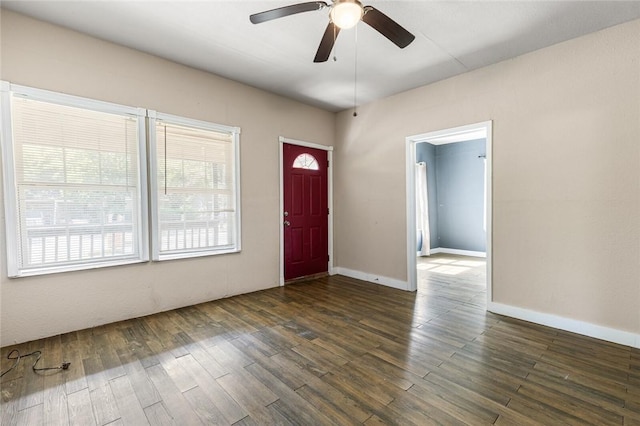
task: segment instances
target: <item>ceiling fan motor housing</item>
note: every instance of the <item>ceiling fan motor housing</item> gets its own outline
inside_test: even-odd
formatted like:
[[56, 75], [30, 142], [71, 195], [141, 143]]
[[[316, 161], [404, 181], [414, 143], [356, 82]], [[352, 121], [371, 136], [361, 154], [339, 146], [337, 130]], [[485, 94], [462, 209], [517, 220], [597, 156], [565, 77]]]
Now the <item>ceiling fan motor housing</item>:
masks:
[[360, 1], [356, 0], [336, 0], [331, 8], [330, 15], [331, 21], [337, 26], [342, 29], [348, 29], [353, 27], [361, 20], [364, 13], [363, 7]]

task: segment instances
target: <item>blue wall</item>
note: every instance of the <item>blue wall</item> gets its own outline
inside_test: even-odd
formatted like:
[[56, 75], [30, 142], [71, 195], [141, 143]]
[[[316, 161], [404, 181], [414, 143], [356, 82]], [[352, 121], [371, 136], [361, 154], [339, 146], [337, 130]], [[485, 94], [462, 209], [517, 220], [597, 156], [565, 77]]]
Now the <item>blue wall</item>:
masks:
[[431, 236], [431, 248], [445, 248], [483, 252], [486, 252], [486, 233], [484, 229], [484, 161], [478, 157], [486, 154], [486, 140], [476, 140], [435, 146], [427, 143], [418, 143], [416, 149], [417, 160], [426, 162], [428, 171], [429, 213], [429, 220]]

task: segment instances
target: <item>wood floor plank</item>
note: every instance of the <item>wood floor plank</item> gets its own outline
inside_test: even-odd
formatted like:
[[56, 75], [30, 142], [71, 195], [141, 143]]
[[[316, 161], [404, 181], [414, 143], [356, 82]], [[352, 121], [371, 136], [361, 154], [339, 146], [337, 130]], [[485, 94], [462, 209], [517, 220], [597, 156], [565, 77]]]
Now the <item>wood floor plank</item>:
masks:
[[273, 335], [281, 338], [287, 343], [283, 346], [292, 347], [307, 343], [311, 340], [316, 337], [313, 333], [309, 333], [309, 331], [301, 327], [294, 328], [290, 326], [291, 322], [284, 324], [279, 324], [272, 327], [267, 327], [266, 330]]
[[316, 376], [302, 365], [293, 361], [294, 357], [293, 355], [280, 353], [268, 358], [263, 358], [256, 360], [256, 363], [260, 365], [276, 377], [291, 389], [295, 390], [316, 378]]
[[[52, 425], [67, 425], [69, 421], [67, 396], [65, 390], [65, 376], [68, 370], [53, 370], [48, 374], [44, 374], [44, 423]], [[45, 339], [43, 359], [48, 366], [62, 362], [62, 352], [60, 335]]]
[[216, 380], [229, 395], [246, 410], [250, 412], [257, 408], [263, 408], [276, 401], [279, 397], [256, 378], [245, 370], [244, 368], [240, 368], [227, 375], [221, 377]]
[[18, 405], [20, 400], [20, 396], [22, 392], [22, 385], [21, 380], [17, 378], [5, 379], [0, 383], [0, 391], [2, 406], [0, 412], [0, 425], [13, 425], [17, 424]]
[[96, 421], [97, 425], [105, 425], [121, 417], [119, 411], [114, 395], [108, 383], [107, 383], [99, 387], [89, 391], [91, 403]]
[[195, 387], [183, 393], [184, 396], [191, 406], [193, 410], [200, 419], [203, 424], [225, 424], [227, 423], [222, 413], [218, 409], [215, 404], [212, 404], [212, 399], [199, 387]]
[[371, 373], [380, 376], [385, 380], [404, 390], [408, 390], [417, 381], [423, 378], [406, 370], [377, 357], [372, 354], [368, 353], [354, 361], [360, 367], [371, 371]]
[[259, 365], [254, 363], [244, 368], [257, 379], [278, 396], [278, 400], [270, 405], [286, 418], [293, 423], [311, 424], [318, 425], [331, 425], [332, 421], [312, 405], [308, 404], [300, 395], [296, 393], [281, 381]]
[[208, 374], [214, 378], [220, 377], [228, 373], [228, 369], [223, 368], [209, 353], [206, 348], [199, 342], [197, 343], [190, 343], [185, 346], [189, 353], [202, 367]]
[[300, 423], [293, 423], [290, 421], [276, 409], [271, 404], [267, 407], [256, 407], [252, 409], [249, 415], [234, 425], [249, 425], [256, 426], [267, 425], [290, 426], [298, 425]]
[[309, 394], [316, 394], [321, 396], [322, 401], [318, 401], [317, 398], [311, 398], [317, 401], [311, 404], [318, 408], [325, 406], [328, 404], [332, 406], [334, 410], [344, 413], [348, 417], [357, 419], [363, 421], [370, 417], [372, 413], [366, 410], [363, 406], [353, 399], [347, 394], [332, 386], [320, 377], [317, 376], [303, 365], [296, 362], [296, 354], [291, 351], [290, 355], [280, 354], [271, 357], [272, 364], [277, 364], [280, 368], [274, 371], [269, 365], [261, 365], [284, 383], [297, 392], [305, 388], [309, 388]]
[[152, 315], [145, 318], [144, 322], [152, 332], [155, 337], [151, 337], [146, 340], [147, 345], [152, 346], [151, 349], [156, 355], [165, 355], [165, 359], [168, 354], [177, 357], [185, 355], [188, 351], [176, 339], [175, 335], [178, 331], [168, 316], [161, 320], [162, 316], [158, 315]]
[[454, 349], [459, 349], [465, 346], [468, 342], [463, 339], [453, 335], [445, 330], [440, 330], [432, 326], [427, 326], [428, 322], [426, 322], [412, 329], [407, 337], [406, 336], [407, 341], [418, 341], [426, 343], [438, 343], [443, 345], [446, 347], [448, 346]]
[[108, 384], [109, 378], [106, 371], [103, 366], [101, 360], [98, 356], [94, 354], [91, 357], [83, 359], [82, 363], [86, 377], [88, 387], [90, 391], [100, 388], [107, 384]]
[[396, 345], [386, 345], [381, 347], [370, 350], [369, 353], [392, 364], [411, 372], [413, 374], [420, 376], [424, 376], [434, 368], [441, 364], [444, 360], [424, 354], [419, 354], [415, 357], [411, 357], [407, 356], [407, 350], [398, 348]]
[[98, 353], [104, 370], [106, 374], [107, 379], [113, 379], [125, 375], [126, 373], [116, 352], [116, 347], [113, 343], [113, 339], [110, 339], [109, 335], [120, 336], [119, 330], [115, 327], [109, 328], [109, 334], [102, 334], [95, 337], [95, 345], [101, 348]]
[[189, 355], [188, 353], [178, 358], [174, 357], [172, 352], [162, 352], [158, 357], [164, 372], [169, 376], [173, 383], [179, 390], [181, 392], [185, 392], [197, 386], [197, 383], [193, 376], [191, 375], [183, 368], [178, 359]]
[[624, 399], [627, 395], [628, 386], [615, 380], [600, 376], [594, 371], [582, 369], [560, 363], [548, 363], [545, 359], [536, 363], [533, 372], [541, 372], [545, 378], [554, 379], [561, 379], [568, 382], [598, 390], [603, 392], [615, 398]]
[[224, 308], [222, 303], [213, 303], [211, 304], [205, 304], [200, 306], [200, 309], [208, 316], [223, 327], [225, 330], [225, 338], [232, 339], [246, 333], [252, 333], [258, 331], [258, 328], [231, 313]]
[[614, 394], [612, 394], [601, 388], [597, 388], [592, 386], [586, 386], [574, 381], [570, 381], [564, 378], [556, 377], [540, 374], [539, 371], [534, 369], [527, 377], [527, 382], [534, 383], [541, 385], [562, 393], [564, 395], [568, 395], [589, 403], [611, 410], [617, 411], [616, 408], [624, 407], [625, 403], [624, 397], [619, 397]]
[[214, 359], [225, 371], [230, 372], [241, 369], [246, 366], [254, 362], [250, 357], [244, 354], [229, 341], [225, 340], [214, 346], [208, 347], [207, 351]]
[[536, 363], [536, 359], [516, 352], [512, 353], [499, 349], [484, 346], [480, 343], [470, 342], [453, 356], [465, 357], [490, 366], [508, 375], [512, 375], [524, 379], [534, 367]]
[[[408, 417], [393, 409], [390, 404], [378, 401], [381, 397], [374, 398], [373, 390], [363, 388], [356, 384], [350, 382], [342, 377], [328, 373], [323, 379], [327, 384], [348, 397], [349, 401], [353, 401], [358, 407], [366, 412], [376, 416], [388, 424], [397, 424], [401, 425], [410, 424], [421, 424], [409, 421]], [[396, 395], [392, 397], [386, 397], [384, 401], [392, 401], [397, 400]]]
[[500, 372], [488, 366], [458, 357], [442, 364], [434, 371], [439, 375], [446, 379], [497, 403], [505, 406], [513, 395], [519, 387], [521, 382], [505, 375], [501, 381]]
[[127, 377], [132, 387], [141, 406], [145, 408], [155, 404], [161, 401], [161, 397], [151, 381], [141, 361], [136, 357], [127, 349], [122, 350], [118, 350], [118, 357], [120, 358]]
[[381, 406], [386, 406], [396, 398], [403, 391], [399, 388], [396, 390], [372, 381], [369, 377], [355, 372], [347, 367], [340, 370], [341, 371], [327, 373], [322, 379], [332, 386], [344, 392], [364, 406], [376, 411]]
[[163, 404], [169, 415], [179, 424], [192, 424], [196, 425], [202, 423], [200, 419], [192, 409], [183, 395], [161, 365], [156, 365], [146, 369], [149, 376], [161, 397]]
[[423, 380], [409, 389], [408, 392], [417, 398], [423, 400], [456, 419], [468, 424], [493, 424], [498, 417], [498, 413], [488, 408], [483, 397], [473, 393], [461, 394], [455, 391], [451, 383], [437, 374], [437, 372], [430, 372]]
[[58, 366], [63, 360], [71, 362], [70, 369], [33, 373], [29, 357], [0, 379], [0, 422], [4, 425], [171, 425], [222, 424], [226, 425], [305, 424], [373, 425], [486, 424], [524, 426], [566, 424], [640, 425], [640, 350], [598, 340], [486, 312], [484, 260], [452, 255], [439, 254], [418, 259], [418, 292], [406, 292], [337, 275], [251, 293], [2, 348], [0, 364], [3, 372], [14, 363], [5, 356], [14, 348], [24, 354], [37, 349], [43, 351], [40, 366]]
[[110, 386], [118, 407], [118, 411], [124, 424], [129, 425], [144, 425], [149, 423], [142, 406], [136, 395], [135, 391], [130, 382], [128, 377], [125, 375], [110, 380], [109, 384]]
[[145, 408], [144, 411], [148, 421], [149, 425], [160, 426], [168, 426], [181, 425], [181, 422], [176, 422], [167, 411], [163, 404], [159, 402]]
[[293, 347], [292, 346], [291, 350], [301, 356], [318, 366], [322, 370], [330, 371], [346, 364], [350, 361], [325, 349], [309, 343], [304, 343]]
[[71, 363], [69, 369], [65, 374], [65, 390], [68, 396], [69, 395], [88, 387], [86, 373], [84, 372], [83, 359], [83, 343], [78, 339], [70, 340], [68, 344], [62, 346], [63, 357], [67, 361]]
[[298, 323], [294, 320], [291, 320], [284, 323], [279, 326], [298, 336], [308, 341], [312, 341], [318, 338], [318, 335], [312, 331]]
[[114, 396], [109, 385], [109, 370], [105, 369], [99, 356], [94, 354], [93, 356], [83, 359], [83, 365], [87, 380], [91, 403], [96, 421], [99, 425], [103, 425], [112, 422], [120, 417]]
[[612, 364], [607, 366], [595, 364], [591, 359], [578, 357], [566, 354], [546, 352], [540, 359], [541, 362], [545, 362], [552, 365], [568, 368], [574, 371], [588, 372], [602, 379], [614, 381], [623, 384], [628, 382], [629, 378], [628, 373]]
[[[205, 394], [209, 405], [213, 405], [216, 409], [230, 424], [238, 421], [245, 417], [248, 413], [220, 386], [213, 376], [209, 375], [199, 362], [190, 355], [179, 357], [178, 361], [187, 373], [192, 376], [196, 382], [198, 389]], [[203, 401], [203, 398], [195, 392], [193, 397], [198, 401]], [[215, 412], [214, 418], [219, 418]]]
[[276, 348], [260, 339], [254, 334], [245, 334], [247, 335], [240, 336], [230, 341], [230, 343], [240, 350], [245, 355], [249, 358], [254, 361], [277, 354], [283, 350], [282, 348]]
[[235, 299], [227, 302], [224, 306], [224, 310], [228, 312], [232, 315], [238, 318], [242, 318], [245, 322], [253, 324], [259, 324], [263, 327], [272, 327], [280, 323], [278, 320], [274, 319], [274, 316], [264, 314], [259, 307], [257, 308], [249, 302], [245, 302]]
[[498, 351], [504, 351], [508, 348], [509, 352], [513, 352], [517, 353], [524, 358], [530, 358], [534, 362], [540, 359], [543, 354], [549, 349], [547, 346], [539, 344], [535, 342], [525, 342], [488, 330], [474, 339], [474, 343], [479, 343], [485, 347], [494, 349]]
[[271, 359], [286, 358], [300, 369], [305, 370], [315, 376], [319, 377], [323, 377], [327, 374], [328, 370], [319, 365], [314, 361], [307, 358], [303, 356], [291, 349], [280, 353], [271, 357]]
[[583, 400], [572, 395], [573, 392], [567, 392], [557, 391], [548, 386], [540, 385], [528, 380], [518, 389], [518, 395], [531, 400], [535, 400], [547, 406], [552, 407], [559, 411], [578, 418], [582, 419], [582, 422], [604, 424], [622, 424], [623, 416]]
[[[21, 362], [23, 365], [23, 374], [25, 378], [29, 377], [31, 380], [22, 380], [22, 388], [21, 397], [17, 409], [22, 411], [36, 405], [43, 405], [44, 397], [43, 393], [44, 389], [44, 376], [40, 374], [33, 374], [32, 367], [37, 359], [37, 355], [33, 355], [23, 359]], [[44, 341], [35, 341], [27, 344], [25, 350], [20, 352], [22, 355], [44, 350]], [[44, 366], [42, 358], [40, 362], [37, 366], [41, 368]]]
[[[128, 327], [121, 329], [120, 336], [113, 336], [113, 340], [119, 341], [121, 337], [125, 339], [126, 343], [125, 345], [115, 345], [117, 354], [125, 371], [127, 371], [127, 361], [137, 359], [144, 369], [145, 368], [161, 363], [147, 343], [147, 337], [142, 336], [138, 331], [140, 327]], [[125, 353], [127, 359], [122, 359]]]
[[37, 404], [22, 410], [17, 413], [16, 424], [19, 425], [35, 425], [44, 423], [44, 409], [43, 404]]
[[96, 419], [95, 419], [90, 394], [87, 387], [76, 392], [67, 395], [69, 418], [69, 424], [72, 425], [85, 426], [96, 425]]
[[[497, 421], [507, 422], [508, 424], [521, 425], [536, 425], [536, 422], [510, 409], [502, 404], [484, 396], [474, 390], [450, 380], [441, 374], [443, 370], [439, 369], [437, 371], [426, 376], [424, 381], [417, 383], [416, 387], [423, 390], [417, 395], [422, 395], [429, 392], [430, 387], [424, 385], [428, 382], [434, 384], [440, 384], [450, 392], [461, 398], [474, 401], [479, 404], [485, 409], [491, 410], [499, 415]], [[415, 394], [417, 389], [412, 392]]]
[[[302, 397], [336, 424], [345, 424], [364, 423], [372, 414], [364, 410], [354, 401], [345, 395], [340, 393], [339, 397], [335, 399], [335, 394], [340, 392], [320, 381], [310, 385], [305, 385], [295, 390], [296, 393]], [[322, 385], [317, 389], [313, 386], [318, 384]]]
[[[534, 399], [520, 398], [517, 399], [513, 398], [508, 405], [509, 409], [541, 425], [553, 425], [560, 424], [564, 425], [581, 426], [585, 424], [584, 420], [555, 408], [542, 403]], [[496, 421], [496, 424], [511, 424], [506, 419], [500, 418]]]
[[391, 402], [388, 407], [392, 413], [400, 413], [407, 418], [410, 423], [418, 425], [465, 425], [466, 423], [457, 419], [444, 411], [413, 394], [407, 393]]
[[341, 341], [330, 336], [321, 335], [312, 340], [313, 344], [329, 351], [336, 355], [346, 359], [351, 359], [359, 357], [367, 353], [366, 349], [353, 345], [345, 344]]

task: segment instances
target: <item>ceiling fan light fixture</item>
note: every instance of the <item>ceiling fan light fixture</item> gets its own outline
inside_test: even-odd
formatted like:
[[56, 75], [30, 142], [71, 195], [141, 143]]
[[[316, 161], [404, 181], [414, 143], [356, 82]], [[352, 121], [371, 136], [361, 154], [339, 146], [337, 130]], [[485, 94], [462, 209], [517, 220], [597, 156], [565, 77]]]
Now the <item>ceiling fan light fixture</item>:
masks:
[[336, 1], [333, 6], [330, 12], [331, 21], [338, 27], [341, 29], [348, 29], [354, 27], [361, 19], [364, 13], [362, 5], [358, 0], [343, 0], [341, 1]]

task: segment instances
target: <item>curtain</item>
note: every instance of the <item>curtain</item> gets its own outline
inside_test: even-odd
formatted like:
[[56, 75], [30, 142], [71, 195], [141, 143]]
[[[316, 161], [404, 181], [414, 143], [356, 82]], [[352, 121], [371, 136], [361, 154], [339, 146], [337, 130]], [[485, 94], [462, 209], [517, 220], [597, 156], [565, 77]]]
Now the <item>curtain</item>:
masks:
[[416, 164], [416, 217], [417, 221], [416, 225], [417, 233], [417, 237], [421, 242], [418, 252], [420, 256], [430, 256], [430, 235], [429, 226], [428, 203], [427, 180], [427, 168], [426, 163], [422, 162]]

